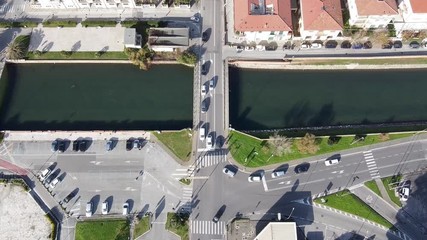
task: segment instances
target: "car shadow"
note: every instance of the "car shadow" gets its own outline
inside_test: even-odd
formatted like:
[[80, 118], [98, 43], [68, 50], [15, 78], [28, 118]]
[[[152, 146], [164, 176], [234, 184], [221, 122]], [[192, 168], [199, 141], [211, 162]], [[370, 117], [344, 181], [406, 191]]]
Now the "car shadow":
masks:
[[90, 203], [91, 201], [93, 205], [93, 209], [92, 210], [94, 214], [97, 210], [100, 200], [100, 196], [99, 194], [94, 196], [93, 196], [90, 201]]
[[105, 201], [108, 202], [108, 209], [107, 210], [109, 213], [112, 207], [114, 197], [112, 195], [108, 197], [108, 199], [107, 197]]

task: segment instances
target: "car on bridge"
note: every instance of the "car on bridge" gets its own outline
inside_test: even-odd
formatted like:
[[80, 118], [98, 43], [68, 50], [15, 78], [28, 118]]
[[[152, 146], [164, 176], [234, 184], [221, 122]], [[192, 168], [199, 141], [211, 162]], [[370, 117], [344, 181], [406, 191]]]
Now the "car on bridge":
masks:
[[213, 148], [213, 134], [211, 133], [209, 134], [208, 135], [206, 139], [206, 148], [211, 149]]

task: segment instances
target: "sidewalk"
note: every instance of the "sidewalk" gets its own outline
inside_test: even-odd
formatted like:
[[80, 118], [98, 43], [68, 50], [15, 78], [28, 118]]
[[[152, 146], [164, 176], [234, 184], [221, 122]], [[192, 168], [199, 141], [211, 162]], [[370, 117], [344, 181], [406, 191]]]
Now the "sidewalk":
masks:
[[167, 218], [167, 212], [163, 211], [157, 218], [153, 220], [151, 226], [151, 230], [145, 234], [137, 238], [137, 240], [150, 240], [154, 239], [171, 240], [178, 240], [181, 238], [180, 237], [166, 230], [166, 226], [165, 226]]
[[383, 199], [396, 209], [397, 212], [399, 209], [399, 207], [393, 202], [388, 194], [387, 190], [386, 190], [384, 185], [380, 178], [376, 178], [375, 181], [379, 189]]
[[382, 198], [377, 195], [372, 191], [364, 185], [354, 188], [349, 190], [358, 197], [368, 205], [379, 214], [395, 226], [398, 230], [406, 235], [404, 239], [408, 239], [407, 236], [408, 236], [412, 239], [424, 239], [418, 228], [416, 224], [412, 222], [407, 218], [403, 216], [402, 212], [391, 205], [386, 201]]

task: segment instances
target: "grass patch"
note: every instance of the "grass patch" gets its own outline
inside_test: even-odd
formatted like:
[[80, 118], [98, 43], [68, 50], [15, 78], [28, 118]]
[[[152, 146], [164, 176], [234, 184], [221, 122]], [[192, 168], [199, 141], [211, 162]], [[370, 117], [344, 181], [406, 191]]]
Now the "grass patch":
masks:
[[184, 184], [186, 185], [190, 185], [191, 183], [191, 179], [183, 178], [182, 177], [179, 181]]
[[129, 236], [130, 227], [126, 220], [103, 220], [99, 221], [91, 221], [77, 222], [75, 240], [97, 240], [101, 239], [106, 240], [128, 240]]
[[185, 214], [171, 213], [167, 213], [167, 216], [166, 229], [180, 236], [182, 240], [189, 240], [189, 233], [188, 218], [189, 216]]
[[372, 181], [368, 181], [363, 184], [374, 192], [379, 196], [382, 197], [382, 195], [377, 184], [376, 184], [375, 180], [370, 180]]
[[134, 21], [128, 20], [130, 21], [122, 21], [121, 24], [122, 27], [130, 28], [132, 27], [136, 27], [136, 26], [138, 22], [139, 21]]
[[57, 238], [56, 234], [57, 236], [57, 225], [53, 218], [48, 214], [46, 214], [45, 217], [47, 219], [50, 224], [52, 229], [50, 234], [49, 237], [51, 240], [55, 240]]
[[323, 197], [327, 201], [324, 203], [321, 202], [320, 198], [314, 200], [316, 203], [323, 204], [330, 207], [341, 210], [354, 215], [370, 220], [386, 227], [390, 229], [394, 226], [384, 218], [356, 196], [352, 194], [349, 191], [345, 190], [338, 193]]
[[27, 55], [27, 59], [34, 60], [70, 60], [68, 59], [78, 60], [128, 60], [128, 59], [127, 55], [123, 52], [103, 52], [99, 51], [101, 52], [73, 52], [69, 57], [65, 56], [60, 52], [43, 52], [45, 53], [29, 52]]
[[81, 22], [82, 26], [85, 27], [114, 27], [118, 24], [117, 23], [116, 21], [107, 21], [91, 20], [88, 20]]
[[0, 28], [28, 28], [37, 27], [38, 23], [38, 22], [27, 21], [21, 22], [14, 22], [4, 21], [0, 21]]
[[403, 62], [401, 58], [374, 59], [319, 59], [306, 59], [308, 60], [295, 59], [292, 61], [292, 65], [346, 65], [351, 64], [372, 65], [376, 65], [399, 64], [397, 65], [406, 64], [427, 64], [427, 58], [417, 57], [413, 58], [406, 58]]
[[396, 185], [391, 185], [389, 184], [401, 182], [399, 181], [401, 180], [401, 176], [389, 176], [391, 177], [386, 177], [381, 179], [388, 194], [391, 200], [400, 207], [402, 207], [402, 204], [399, 198], [395, 194], [395, 189], [390, 187], [394, 187]]
[[184, 161], [188, 161], [190, 159], [191, 153], [192, 143], [192, 139], [190, 135], [191, 133], [188, 129], [184, 129], [180, 131], [166, 132], [157, 133], [159, 132], [153, 132], [154, 135], [166, 146], [180, 159]]
[[78, 22], [69, 20], [67, 21], [52, 21], [48, 20], [48, 21], [43, 22], [43, 27], [76, 27]]
[[139, 223], [135, 225], [134, 234], [134, 239], [135, 239], [140, 236], [144, 234], [150, 230], [151, 229], [150, 222], [150, 217], [148, 216], [144, 216], [146, 217], [141, 217], [143, 218], [139, 220]]
[[[335, 143], [331, 145], [328, 144], [328, 137], [317, 138], [316, 140], [319, 146], [319, 150], [314, 154], [305, 153], [305, 154], [298, 152], [296, 145], [295, 140], [293, 139], [290, 153], [285, 154], [282, 156], [272, 156], [273, 152], [269, 148], [265, 147], [267, 141], [264, 141], [248, 136], [237, 131], [231, 131], [229, 135], [228, 144], [231, 153], [234, 159], [241, 164], [250, 167], [258, 167], [285, 162], [301, 158], [313, 156], [321, 154], [330, 153], [353, 148], [382, 142], [378, 135], [372, 135], [366, 136], [364, 141], [359, 141], [351, 145], [350, 144], [354, 142], [354, 136], [343, 136]], [[412, 136], [412, 133], [405, 133], [401, 134], [389, 134], [389, 140]]]

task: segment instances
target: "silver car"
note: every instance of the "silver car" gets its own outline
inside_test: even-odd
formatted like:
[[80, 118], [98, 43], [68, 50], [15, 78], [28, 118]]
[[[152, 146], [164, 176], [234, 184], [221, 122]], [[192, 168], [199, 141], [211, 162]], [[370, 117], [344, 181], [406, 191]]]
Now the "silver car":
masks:
[[223, 168], [222, 172], [228, 176], [230, 177], [234, 177], [236, 173], [236, 171], [226, 166], [226, 167]]
[[272, 179], [273, 178], [277, 178], [285, 175], [285, 171], [283, 170], [276, 170], [277, 171], [273, 171], [271, 174]]

